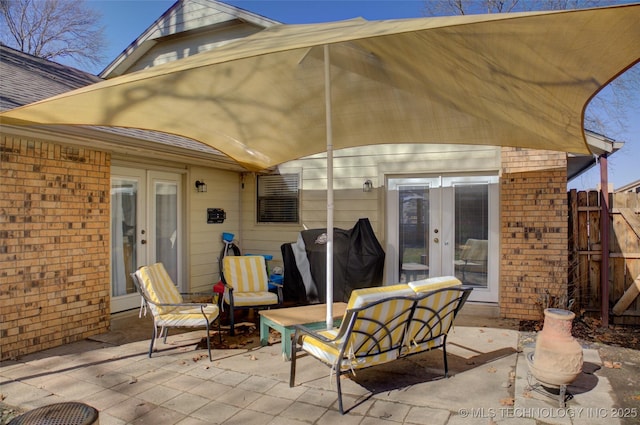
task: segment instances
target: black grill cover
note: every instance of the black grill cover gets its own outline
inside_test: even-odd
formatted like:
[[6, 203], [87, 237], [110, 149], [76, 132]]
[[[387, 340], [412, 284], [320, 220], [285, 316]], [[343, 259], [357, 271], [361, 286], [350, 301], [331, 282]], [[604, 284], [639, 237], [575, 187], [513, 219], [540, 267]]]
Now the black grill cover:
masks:
[[[385, 253], [377, 239], [367, 218], [361, 218], [351, 230], [334, 228], [334, 238], [333, 259], [334, 263], [333, 284], [333, 298], [335, 302], [341, 301], [347, 302], [353, 289], [377, 286], [381, 286], [383, 282], [383, 276]], [[301, 236], [304, 242], [311, 274], [317, 289], [318, 300], [321, 304], [326, 302], [326, 243], [316, 243], [319, 237], [326, 232], [326, 228], [302, 231]], [[294, 259], [290, 253], [284, 254], [290, 249], [283, 246], [284, 276], [284, 300], [300, 302], [305, 289]]]

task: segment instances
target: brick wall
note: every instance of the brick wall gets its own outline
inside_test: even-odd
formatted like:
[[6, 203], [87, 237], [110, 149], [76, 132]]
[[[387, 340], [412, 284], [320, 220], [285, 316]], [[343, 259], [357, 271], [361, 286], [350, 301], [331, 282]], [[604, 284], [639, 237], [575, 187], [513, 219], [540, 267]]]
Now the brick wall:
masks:
[[538, 303], [547, 290], [551, 296], [558, 298], [566, 296], [568, 285], [568, 211], [566, 191], [566, 154], [558, 152], [502, 148], [501, 207], [500, 311], [503, 317], [529, 320], [536, 320], [542, 318], [542, 309]]
[[0, 356], [3, 360], [72, 342], [107, 331], [109, 326], [109, 281], [110, 153], [3, 135], [0, 140], [0, 273]]

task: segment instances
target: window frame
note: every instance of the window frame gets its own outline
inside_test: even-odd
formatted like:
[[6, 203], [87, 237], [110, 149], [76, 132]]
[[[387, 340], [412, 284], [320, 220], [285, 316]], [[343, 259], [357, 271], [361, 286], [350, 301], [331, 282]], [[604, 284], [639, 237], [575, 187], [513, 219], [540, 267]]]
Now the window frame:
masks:
[[[261, 175], [256, 176], [256, 202], [255, 219], [257, 224], [295, 225], [299, 225], [301, 220], [301, 184], [300, 173], [269, 174]], [[295, 211], [291, 213], [280, 214], [279, 212], [274, 212], [276, 208], [280, 208], [287, 207], [289, 202]], [[271, 194], [261, 196], [262, 190], [268, 190], [275, 193], [284, 194], [289, 193], [291, 196], [286, 196]], [[271, 208], [271, 219], [266, 218], [270, 211], [261, 212], [263, 206], [268, 209]], [[287, 190], [292, 183], [295, 187], [295, 195], [293, 190]], [[271, 187], [264, 188], [264, 184], [269, 184]], [[271, 203], [272, 205], [264, 205]], [[277, 180], [280, 180], [279, 185]]]

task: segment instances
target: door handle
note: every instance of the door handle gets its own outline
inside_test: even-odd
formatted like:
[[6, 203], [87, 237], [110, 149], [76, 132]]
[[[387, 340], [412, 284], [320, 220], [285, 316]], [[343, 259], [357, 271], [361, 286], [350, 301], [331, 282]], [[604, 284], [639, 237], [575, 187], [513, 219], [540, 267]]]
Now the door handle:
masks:
[[437, 243], [439, 243], [439, 238], [434, 238], [434, 242]]
[[141, 239], [141, 244], [143, 244], [143, 245], [147, 243], [147, 241], [143, 239], [142, 241]]

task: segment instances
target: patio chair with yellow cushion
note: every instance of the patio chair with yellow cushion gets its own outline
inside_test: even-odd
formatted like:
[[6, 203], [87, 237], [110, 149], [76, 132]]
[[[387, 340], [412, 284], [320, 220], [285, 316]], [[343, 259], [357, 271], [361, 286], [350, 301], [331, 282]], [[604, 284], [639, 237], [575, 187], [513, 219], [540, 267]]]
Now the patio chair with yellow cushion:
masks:
[[277, 294], [269, 291], [269, 280], [264, 256], [254, 256], [224, 256], [222, 263], [222, 277], [225, 287], [223, 302], [229, 306], [230, 335], [235, 335], [235, 320], [234, 313], [236, 309], [268, 308], [282, 304], [282, 285], [271, 283], [277, 288]]
[[415, 292], [405, 284], [353, 290], [341, 326], [330, 330], [316, 331], [300, 326], [296, 327], [291, 363], [290, 386], [294, 386], [298, 343], [302, 350], [329, 366], [332, 374], [335, 372], [340, 413], [344, 413], [341, 389], [341, 375], [350, 371], [388, 362], [397, 359], [404, 340], [406, 325], [413, 311]]
[[[211, 361], [210, 329], [211, 325], [219, 315], [219, 307], [212, 303], [188, 302], [184, 300], [183, 295], [204, 295], [202, 294], [181, 294], [161, 262], [152, 265], [140, 267], [136, 272], [132, 274], [133, 280], [144, 302], [144, 307], [151, 311], [154, 322], [152, 337], [149, 350], [149, 357], [151, 357], [155, 340], [159, 336], [163, 336], [165, 344], [167, 333], [169, 327], [206, 327], [206, 338], [209, 360]], [[221, 341], [220, 325], [218, 321], [218, 333]], [[158, 335], [158, 328], [162, 329]], [[213, 294], [205, 294], [208, 296]]]
[[445, 346], [446, 338], [455, 317], [470, 294], [472, 288], [462, 286], [460, 281], [454, 277], [441, 277], [397, 285], [353, 290], [341, 326], [330, 330], [316, 331], [301, 325], [296, 326], [292, 356], [290, 378], [290, 387], [294, 386], [295, 382], [296, 359], [300, 350], [328, 365], [336, 376], [339, 408], [340, 414], [344, 413], [341, 390], [341, 382], [340, 375], [352, 371], [393, 361], [399, 358], [436, 348], [443, 348], [445, 363], [445, 376], [448, 375]]

